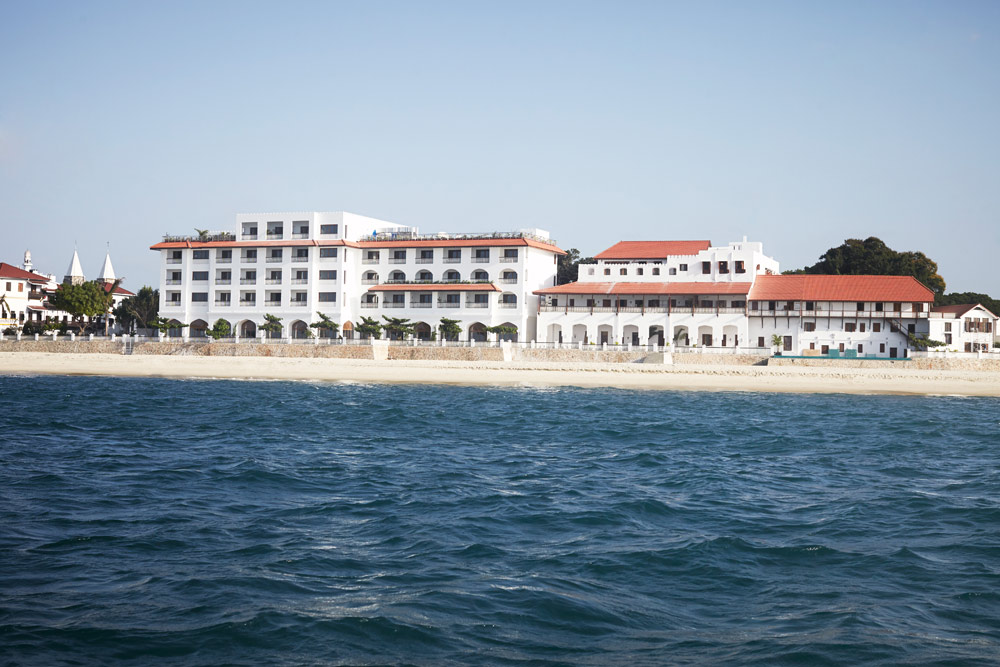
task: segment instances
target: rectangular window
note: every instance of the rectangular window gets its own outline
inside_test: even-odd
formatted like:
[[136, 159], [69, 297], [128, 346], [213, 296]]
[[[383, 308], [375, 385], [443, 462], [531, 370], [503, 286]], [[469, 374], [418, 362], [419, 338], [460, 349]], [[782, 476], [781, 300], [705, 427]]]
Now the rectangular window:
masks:
[[331, 248], [320, 248], [320, 258], [336, 258], [338, 249], [335, 247]]
[[872, 331], [875, 333], [879, 333], [881, 330], [881, 323], [873, 323], [872, 326]]
[[320, 227], [320, 233], [326, 235], [334, 235], [338, 233], [338, 224], [322, 224]]
[[703, 262], [702, 263], [702, 274], [710, 274], [711, 272], [711, 262], [709, 261], [705, 261]]
[[815, 323], [813, 322], [807, 322], [803, 324], [804, 331], [808, 332], [812, 332], [815, 331]]
[[482, 259], [489, 259], [489, 249], [475, 249], [475, 257]]
[[518, 249], [504, 249], [504, 258], [509, 259], [516, 259], [518, 256]]
[[882, 312], [883, 310], [883, 305], [885, 305], [881, 302], [876, 302], [875, 305], [875, 311], [878, 312]]
[[866, 331], [866, 323], [863, 322], [859, 324], [859, 331], [863, 333]]
[[807, 301], [805, 305], [805, 310], [810, 311], [816, 310], [815, 309], [815, 302], [811, 301]]
[[844, 326], [844, 330], [847, 332], [853, 332], [857, 329], [855, 323], [845, 323]]
[[757, 338], [757, 347], [761, 348], [765, 347], [765, 338], [762, 336]]
[[669, 275], [677, 275], [677, 269], [675, 268], [669, 268], [669, 272], [668, 270]]
[[947, 332], [944, 336], [944, 342], [949, 345], [952, 344], [952, 334], [948, 333]]
[[885, 345], [886, 344], [882, 343], [880, 345], [880, 353], [884, 353], [885, 351]]
[[208, 281], [208, 271], [193, 271], [192, 274], [192, 281]]
[[461, 249], [451, 249], [447, 251], [447, 258], [452, 259], [461, 259]]
[[308, 258], [308, 248], [297, 248], [296, 251], [295, 257], [300, 258]]
[[319, 280], [337, 280], [337, 270], [319, 270]]
[[736, 260], [735, 263], [735, 273], [741, 274], [746, 272], [745, 266], [745, 262], [742, 260]]
[[858, 353], [863, 353], [863, 344], [859, 344], [858, 343], [857, 348]]
[[627, 269], [625, 268], [621, 268], [620, 271], [620, 275], [627, 275]]
[[945, 322], [944, 325], [944, 331], [947, 332], [951, 332], [952, 330], [952, 323], [950, 322]]
[[194, 292], [191, 296], [192, 302], [208, 302], [208, 292]]
[[429, 260], [433, 260], [433, 250], [420, 250], [420, 259]]
[[728, 262], [726, 261], [718, 261], [718, 270], [720, 274], [729, 274]]
[[610, 268], [605, 268], [604, 271], [604, 275], [610, 275], [611, 273], [611, 272]]
[[921, 303], [914, 303], [913, 302], [912, 307], [913, 312], [922, 312], [923, 310], [923, 304]]
[[209, 259], [209, 250], [193, 250], [193, 259], [198, 260], [205, 260]]
[[336, 302], [336, 292], [318, 292], [318, 302]]
[[865, 306], [864, 302], [857, 302], [856, 305], [856, 310], [859, 311], [864, 311], [865, 309], [864, 304]]

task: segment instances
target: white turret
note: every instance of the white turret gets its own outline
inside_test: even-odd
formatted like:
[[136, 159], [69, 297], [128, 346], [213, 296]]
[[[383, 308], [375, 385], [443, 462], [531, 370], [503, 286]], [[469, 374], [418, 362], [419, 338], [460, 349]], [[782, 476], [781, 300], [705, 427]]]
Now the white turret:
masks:
[[30, 250], [26, 250], [24, 254], [22, 269], [29, 272], [32, 272], [32, 262]]
[[75, 248], [74, 253], [69, 267], [67, 273], [64, 277], [63, 282], [68, 282], [75, 285], [83, 284], [85, 279], [79, 257]]
[[110, 253], [107, 253], [103, 266], [97, 280], [107, 283], [115, 283], [116, 277], [110, 258]]

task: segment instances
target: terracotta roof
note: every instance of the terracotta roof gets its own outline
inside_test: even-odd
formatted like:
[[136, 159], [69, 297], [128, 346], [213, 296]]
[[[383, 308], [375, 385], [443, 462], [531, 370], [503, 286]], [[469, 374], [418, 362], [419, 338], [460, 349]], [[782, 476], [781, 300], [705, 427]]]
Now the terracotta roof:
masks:
[[494, 283], [430, 283], [412, 284], [384, 284], [371, 287], [367, 290], [371, 292], [392, 291], [446, 291], [450, 292], [457, 291], [501, 291]]
[[[119, 286], [114, 289], [114, 294], [129, 296], [135, 296], [135, 294], [124, 288]], [[109, 292], [111, 288], [113, 283], [102, 283], [105, 292]]]
[[662, 259], [672, 256], [684, 256], [695, 255], [700, 251], [708, 249], [711, 245], [710, 241], [703, 240], [695, 241], [622, 241], [596, 255], [594, 259]]
[[537, 290], [533, 294], [544, 295], [573, 294], [594, 294], [653, 295], [711, 295], [734, 294], [745, 295], [750, 291], [751, 283], [733, 282], [668, 282], [664, 283], [650, 282], [575, 282]]
[[758, 276], [749, 295], [750, 300], [831, 301], [933, 302], [934, 293], [911, 276], [843, 275], [797, 275], [766, 275]]
[[7, 278], [25, 280], [36, 283], [47, 283], [49, 278], [24, 270], [17, 267], [6, 263], [0, 262], [0, 278]]
[[216, 241], [206, 242], [184, 241], [161, 242], [150, 246], [150, 250], [171, 249], [185, 249], [249, 247], [266, 247], [341, 246], [376, 249], [381, 248], [475, 247], [498, 247], [528, 246], [550, 251], [562, 255], [567, 254], [555, 245], [542, 243], [531, 239], [514, 238], [508, 239], [491, 239], [454, 239], [395, 241], [365, 241], [355, 242], [340, 240], [307, 240], [243, 241]]
[[980, 307], [993, 318], [997, 318], [997, 316], [980, 304], [961, 304], [942, 306], [936, 306], [931, 308], [931, 312], [954, 314], [958, 318], [977, 307]]

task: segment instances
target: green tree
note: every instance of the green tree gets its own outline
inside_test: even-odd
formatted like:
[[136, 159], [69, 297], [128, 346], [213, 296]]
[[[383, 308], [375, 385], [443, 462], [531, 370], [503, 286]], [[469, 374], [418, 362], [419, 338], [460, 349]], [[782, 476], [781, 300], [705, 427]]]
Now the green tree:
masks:
[[105, 284], [95, 281], [91, 281], [77, 285], [67, 282], [62, 284], [48, 299], [49, 306], [54, 309], [63, 311], [71, 315], [74, 326], [78, 327], [79, 333], [83, 334], [88, 325], [87, 319], [92, 320], [100, 316], [106, 316], [113, 301], [111, 293], [105, 290]]
[[167, 334], [172, 329], [179, 329], [188, 327], [188, 324], [175, 322], [164, 317], [157, 317], [145, 324], [149, 328], [155, 329], [163, 334]]
[[194, 228], [198, 235], [199, 241], [206, 242], [210, 240], [209, 230], [205, 230]]
[[458, 320], [441, 317], [441, 323], [438, 328], [443, 339], [451, 341], [458, 340], [462, 330]]
[[582, 257], [580, 252], [577, 248], [572, 248], [567, 251], [567, 254], [559, 257], [557, 267], [557, 284], [564, 284], [576, 281], [578, 276], [578, 268], [580, 264], [592, 263], [595, 261], [593, 257]]
[[332, 338], [336, 336], [339, 329], [339, 324], [335, 322], [327, 315], [321, 312], [317, 312], [319, 320], [310, 324], [309, 327], [315, 329], [319, 332], [326, 331], [328, 336]]
[[136, 295], [126, 298], [114, 308], [113, 313], [118, 324], [128, 333], [138, 333], [138, 329], [145, 329], [150, 328], [148, 323], [158, 318], [159, 298], [159, 291], [149, 286], [143, 286]]
[[402, 339], [408, 336], [414, 335], [415, 331], [415, 324], [406, 318], [393, 318], [382, 316], [386, 323], [381, 325], [389, 339]]
[[823, 274], [834, 275], [911, 275], [938, 295], [944, 293], [945, 281], [938, 273], [938, 265], [922, 252], [892, 250], [881, 240], [875, 237], [870, 237], [864, 240], [848, 239], [840, 246], [828, 250], [821, 256], [816, 264], [797, 270], [786, 271], [785, 273]]
[[784, 341], [782, 335], [778, 334], [773, 334], [771, 337], [771, 341], [772, 345], [778, 353], [782, 350]]
[[382, 325], [376, 319], [363, 316], [361, 318], [362, 322], [355, 329], [361, 338], [373, 338], [378, 339], [381, 337]]
[[935, 305], [951, 305], [980, 304], [995, 315], [1000, 315], [1000, 300], [994, 299], [986, 294], [970, 292], [963, 292], [961, 293], [951, 293], [938, 295], [935, 300]]
[[264, 314], [265, 322], [259, 326], [259, 330], [266, 332], [269, 338], [276, 338], [280, 336], [282, 329], [282, 318], [280, 318], [271, 314]]
[[509, 340], [516, 336], [519, 328], [515, 325], [508, 325], [501, 325], [486, 327], [486, 332], [498, 335], [500, 340]]
[[211, 329], [206, 330], [206, 335], [215, 340], [228, 337], [231, 335], [231, 324], [226, 320], [221, 318], [216, 320]]

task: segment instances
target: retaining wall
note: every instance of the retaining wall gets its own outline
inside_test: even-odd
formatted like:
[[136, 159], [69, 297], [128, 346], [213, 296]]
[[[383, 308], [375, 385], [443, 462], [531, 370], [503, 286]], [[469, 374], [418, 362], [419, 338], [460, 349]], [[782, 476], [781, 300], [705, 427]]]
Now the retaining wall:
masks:
[[804, 366], [842, 368], [884, 368], [926, 370], [983, 371], [1000, 371], [1000, 360], [994, 359], [923, 358], [918, 358], [905, 360], [879, 359], [864, 360], [858, 359], [828, 359], [792, 358], [770, 357], [767, 362], [767, 366]]

